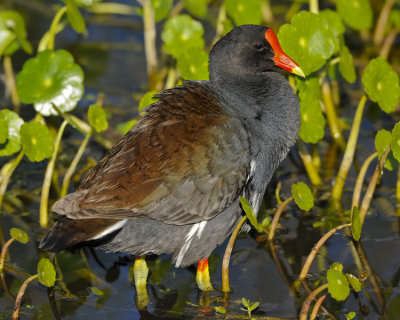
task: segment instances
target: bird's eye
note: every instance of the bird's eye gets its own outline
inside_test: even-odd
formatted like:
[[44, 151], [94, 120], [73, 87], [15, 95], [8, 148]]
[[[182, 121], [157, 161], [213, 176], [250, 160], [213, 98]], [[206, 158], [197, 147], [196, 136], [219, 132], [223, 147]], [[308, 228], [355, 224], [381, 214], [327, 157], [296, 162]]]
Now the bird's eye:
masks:
[[258, 50], [264, 49], [262, 48], [264, 47], [262, 43], [258, 42], [254, 44], [253, 47]]

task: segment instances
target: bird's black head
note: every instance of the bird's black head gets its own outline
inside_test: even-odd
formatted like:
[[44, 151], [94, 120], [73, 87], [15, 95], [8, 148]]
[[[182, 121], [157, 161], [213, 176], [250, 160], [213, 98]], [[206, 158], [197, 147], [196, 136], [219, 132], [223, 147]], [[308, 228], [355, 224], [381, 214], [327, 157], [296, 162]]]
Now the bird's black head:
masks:
[[209, 68], [211, 81], [228, 81], [231, 77], [238, 80], [246, 80], [256, 79], [265, 76], [266, 72], [277, 71], [277, 66], [295, 74], [305, 76], [298, 65], [283, 52], [280, 46], [276, 36], [272, 29], [263, 26], [251, 25], [243, 25], [235, 28], [217, 42], [211, 51], [210, 56]]

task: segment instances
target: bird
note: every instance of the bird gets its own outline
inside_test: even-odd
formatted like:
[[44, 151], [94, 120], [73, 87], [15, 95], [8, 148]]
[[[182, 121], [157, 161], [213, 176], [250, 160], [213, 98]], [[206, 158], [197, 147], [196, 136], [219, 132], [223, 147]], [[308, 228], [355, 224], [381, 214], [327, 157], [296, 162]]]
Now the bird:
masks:
[[55, 252], [81, 244], [95, 244], [106, 251], [126, 253], [141, 257], [150, 254], [170, 254], [176, 267], [186, 267], [198, 262], [197, 285], [203, 291], [212, 290], [208, 269], [208, 258], [215, 248], [227, 239], [244, 213], [240, 204], [240, 197], [247, 198], [257, 214], [267, 186], [274, 172], [296, 141], [300, 125], [300, 115], [298, 98], [286, 78], [281, 73], [282, 69], [299, 76], [305, 76], [301, 68], [282, 50], [276, 35], [271, 28], [257, 25], [241, 25], [233, 29], [212, 46], [209, 57], [209, 80], [185, 80], [181, 86], [162, 91], [155, 96], [158, 100], [145, 109], [145, 115], [128, 132], [90, 171], [77, 190], [56, 201], [51, 210], [60, 216], [52, 229], [42, 240], [39, 247], [48, 251]]

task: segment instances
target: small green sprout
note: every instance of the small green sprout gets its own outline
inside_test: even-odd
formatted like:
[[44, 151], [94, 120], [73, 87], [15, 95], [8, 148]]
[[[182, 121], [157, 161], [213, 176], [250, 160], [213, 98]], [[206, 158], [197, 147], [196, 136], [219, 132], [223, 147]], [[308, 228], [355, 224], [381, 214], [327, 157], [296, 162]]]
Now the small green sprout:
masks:
[[250, 303], [250, 301], [248, 299], [244, 298], [242, 298], [242, 303], [244, 307], [246, 307], [246, 309], [244, 308], [241, 308], [242, 311], [247, 311], [249, 319], [252, 319], [251, 314], [252, 311], [256, 309], [259, 305], [259, 302]]

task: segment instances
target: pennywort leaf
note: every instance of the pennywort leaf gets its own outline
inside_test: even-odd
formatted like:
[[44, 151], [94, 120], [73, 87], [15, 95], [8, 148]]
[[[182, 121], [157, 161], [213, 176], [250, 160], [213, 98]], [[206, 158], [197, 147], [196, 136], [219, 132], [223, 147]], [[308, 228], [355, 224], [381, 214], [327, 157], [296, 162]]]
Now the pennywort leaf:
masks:
[[338, 0], [337, 5], [337, 9], [339, 13], [342, 17], [345, 22], [352, 28], [356, 30], [362, 30], [369, 29], [372, 24], [373, 14], [372, 9], [370, 5], [370, 0]]
[[400, 122], [396, 124], [392, 131], [391, 144], [391, 146], [394, 158], [399, 162], [400, 162]]
[[47, 258], [43, 258], [39, 261], [38, 268], [38, 272], [39, 282], [48, 287], [50, 287], [54, 286], [55, 281], [56, 277], [56, 273], [53, 264]]
[[352, 83], [356, 80], [356, 73], [353, 61], [353, 58], [347, 46], [343, 43], [340, 47], [340, 54], [339, 69], [343, 77], [347, 82]]
[[292, 185], [292, 194], [296, 203], [301, 210], [309, 211], [314, 205], [314, 199], [312, 193], [310, 189], [306, 184], [302, 182], [298, 182], [298, 183]]
[[0, 146], [0, 156], [8, 156], [13, 154], [21, 149], [20, 136], [20, 128], [24, 122], [19, 116], [18, 114], [14, 112], [7, 109], [0, 110], [0, 117], [6, 124], [7, 128], [7, 134], [6, 141], [3, 142], [4, 146]]
[[340, 271], [332, 268], [327, 271], [328, 289], [328, 290], [330, 294], [334, 299], [338, 301], [342, 301], [346, 299], [348, 296], [350, 292], [349, 283], [345, 275]]
[[362, 77], [362, 82], [367, 94], [372, 101], [377, 102], [383, 111], [387, 113], [394, 111], [399, 102], [400, 94], [399, 78], [397, 74], [383, 58], [379, 57], [370, 61], [366, 68]]
[[262, 20], [261, 7], [261, 1], [257, 0], [224, 0], [224, 1], [228, 15], [233, 19], [236, 25], [251, 24], [260, 24]]
[[80, 11], [74, 1], [75, 0], [65, 0], [67, 8], [67, 17], [69, 22], [75, 31], [79, 33], [83, 33], [86, 29], [85, 22], [80, 12]]
[[31, 121], [33, 122], [23, 124], [20, 130], [22, 146], [25, 153], [31, 162], [38, 162], [50, 157], [52, 154], [54, 147], [54, 140], [49, 130], [46, 126], [41, 123], [37, 121]]
[[91, 126], [93, 128], [98, 132], [101, 132], [107, 129], [108, 127], [107, 117], [106, 113], [102, 107], [96, 104], [93, 104], [89, 106], [88, 115], [88, 119]]
[[11, 237], [15, 239], [19, 242], [25, 244], [29, 241], [29, 237], [28, 237], [27, 233], [22, 230], [18, 228], [11, 228], [10, 233]]
[[384, 129], [382, 129], [378, 131], [375, 137], [375, 147], [377, 151], [379, 157], [380, 159], [384, 152], [388, 147], [390, 147], [392, 136], [392, 134], [388, 131]]
[[71, 54], [64, 50], [50, 51], [41, 51], [36, 57], [27, 60], [17, 78], [17, 91], [22, 102], [27, 103], [33, 103], [37, 112], [47, 116], [52, 114], [57, 115], [57, 111], [53, 108], [53, 104], [63, 112], [71, 111], [76, 105], [83, 95], [83, 73], [81, 68], [75, 63]]
[[146, 93], [141, 99], [139, 103], [138, 110], [140, 112], [142, 112], [144, 108], [157, 101], [158, 101], [158, 99], [153, 97], [159, 92], [154, 90]]

